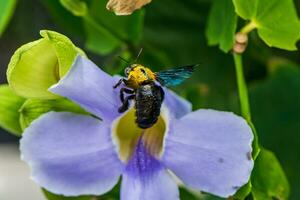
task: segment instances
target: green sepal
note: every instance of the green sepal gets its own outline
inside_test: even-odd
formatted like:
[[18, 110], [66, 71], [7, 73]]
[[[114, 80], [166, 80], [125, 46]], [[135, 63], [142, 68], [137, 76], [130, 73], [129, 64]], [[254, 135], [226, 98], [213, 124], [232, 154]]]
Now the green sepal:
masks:
[[67, 111], [82, 114], [89, 114], [79, 106], [76, 104], [67, 99], [63, 98], [59, 98], [57, 99], [46, 100], [34, 99], [29, 99], [25, 101], [25, 102], [20, 109], [20, 123], [21, 127], [23, 130], [30, 125], [31, 122], [36, 119], [41, 115], [48, 112], [53, 111], [58, 111], [56, 112], [63, 111]]
[[86, 56], [83, 50], [75, 46], [69, 38], [63, 35], [53, 31], [46, 30], [42, 30], [41, 32], [40, 30], [40, 35], [44, 38], [48, 40], [55, 51], [55, 53], [57, 57], [59, 69], [59, 77], [63, 77], [68, 71], [73, 63], [75, 57], [79, 54], [83, 56]]
[[213, 1], [212, 7], [210, 12], [207, 26], [206, 31], [206, 36], [209, 45], [219, 45], [219, 48], [223, 51], [227, 53], [230, 49], [231, 50], [234, 44], [235, 40], [235, 34], [237, 26], [237, 15], [235, 14], [234, 7], [232, 1], [233, 0], [215, 0], [217, 1]]
[[250, 21], [247, 32], [255, 28], [257, 28], [259, 36], [265, 43], [271, 47], [276, 47], [288, 50], [297, 50], [296, 43], [300, 38], [300, 24], [294, 4], [293, 0], [233, 0], [234, 5], [236, 13], [243, 18]]
[[252, 173], [252, 185], [253, 183], [252, 191], [252, 195], [254, 200], [272, 200], [274, 199], [287, 200], [289, 196], [290, 190], [288, 181], [282, 168], [279, 162], [274, 154], [270, 151], [262, 149], [256, 161], [254, 169]]
[[89, 196], [91, 195], [74, 196], [67, 197], [65, 196], [52, 193], [43, 188], [42, 189], [43, 192], [45, 196], [48, 200], [115, 200], [119, 199], [120, 195], [120, 182], [122, 181], [119, 181], [111, 190], [104, 194], [99, 196]]
[[66, 36], [53, 31], [42, 30], [40, 33], [43, 38], [26, 44], [20, 47], [13, 55], [8, 66], [7, 77], [9, 84], [16, 93], [20, 96], [27, 98], [52, 99], [58, 98], [59, 97], [49, 92], [48, 89], [51, 85], [55, 84], [68, 70], [73, 62], [77, 54], [83, 54]]
[[22, 132], [22, 131], [21, 127], [19, 123], [19, 119], [20, 115], [19, 110], [23, 103], [24, 103], [25, 99], [16, 95], [11, 89], [8, 85], [4, 84], [5, 85], [0, 85], [0, 126], [9, 132], [15, 135], [20, 136]]
[[62, 195], [58, 195], [50, 192], [45, 189], [42, 189], [42, 191], [45, 196], [48, 200], [91, 200], [93, 199], [92, 196], [80, 196], [76, 197], [70, 196], [72, 197], [67, 197]]

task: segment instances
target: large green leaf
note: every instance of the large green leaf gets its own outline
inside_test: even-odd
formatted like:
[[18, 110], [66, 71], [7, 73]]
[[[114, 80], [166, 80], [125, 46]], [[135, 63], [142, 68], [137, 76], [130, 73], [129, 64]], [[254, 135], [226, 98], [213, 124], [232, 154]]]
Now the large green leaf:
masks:
[[279, 162], [273, 153], [267, 150], [262, 149], [259, 155], [256, 160], [254, 169], [252, 173], [252, 193], [254, 200], [272, 200], [274, 199], [287, 200], [289, 196], [289, 184], [284, 172]]
[[48, 15], [50, 15], [52, 20], [54, 21], [56, 26], [63, 30], [66, 35], [71, 38], [74, 37], [82, 39], [84, 38], [84, 30], [82, 22], [82, 19], [73, 15], [73, 14], [63, 7], [60, 1], [46, 0], [38, 0], [47, 10]]
[[300, 22], [297, 16], [297, 13], [294, 5], [293, 0], [233, 0], [233, 1], [237, 14], [243, 18], [251, 21], [249, 28], [257, 28], [259, 36], [263, 39], [265, 43], [272, 47], [272, 46], [288, 50], [296, 50], [296, 43], [300, 38]]
[[300, 135], [300, 103], [300, 71], [299, 67], [289, 63], [279, 63], [271, 66], [270, 71], [272, 72], [270, 76], [266, 81], [258, 83], [250, 87], [250, 100], [252, 111], [252, 119], [259, 133], [260, 139], [260, 143], [265, 147], [273, 151], [279, 159], [291, 184], [291, 199], [299, 199], [300, 193], [299, 189], [300, 179], [299, 165], [300, 161], [299, 153]]
[[84, 24], [84, 26], [86, 34], [86, 38], [85, 45], [87, 49], [93, 52], [98, 54], [105, 55], [110, 53], [114, 50], [122, 45], [122, 40], [107, 29], [97, 23], [92, 17], [88, 16], [89, 17], [85, 17]]
[[80, 0], [60, 0], [60, 3], [68, 10], [74, 15], [77, 16], [83, 16], [87, 14], [87, 6], [85, 2]]
[[16, 95], [11, 89], [8, 85], [0, 85], [0, 126], [10, 132], [16, 135], [21, 135], [22, 130], [19, 123], [19, 117], [20, 115], [19, 110], [24, 102], [26, 100], [25, 99]]
[[18, 0], [1, 0], [0, 3], [0, 38], [4, 31], [9, 21], [13, 14], [17, 1]]
[[212, 5], [212, 7], [209, 16], [206, 32], [206, 36], [208, 40], [208, 44], [211, 45], [219, 45], [219, 48], [225, 52], [228, 52], [233, 47], [235, 40], [235, 35], [237, 24], [237, 17], [234, 11], [234, 7], [232, 1], [233, 0], [215, 0]]
[[66, 111], [78, 113], [83, 114], [87, 114], [83, 109], [76, 104], [67, 99], [61, 98], [58, 99], [48, 100], [33, 99], [29, 99], [24, 103], [20, 109], [20, 122], [22, 129], [24, 129], [30, 125], [30, 123], [41, 115], [48, 112], [53, 111]]

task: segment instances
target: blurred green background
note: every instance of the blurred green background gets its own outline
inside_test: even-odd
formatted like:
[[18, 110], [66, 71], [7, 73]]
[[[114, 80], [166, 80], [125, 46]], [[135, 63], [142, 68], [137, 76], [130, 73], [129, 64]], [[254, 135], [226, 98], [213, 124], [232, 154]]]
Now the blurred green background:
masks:
[[[194, 76], [184, 84], [173, 89], [192, 102], [194, 109], [205, 108], [233, 111], [239, 114], [239, 106], [237, 96], [237, 89], [232, 55], [224, 53], [217, 48], [208, 46], [205, 32], [209, 11], [213, 0], [155, 0], [144, 9], [136, 12], [131, 17], [117, 17], [112, 13], [105, 10], [106, 1], [100, 0], [87, 0], [91, 21], [75, 16], [61, 5], [59, 1], [53, 0], [22, 0], [17, 2], [15, 9], [12, 9], [12, 17], [0, 38], [0, 83], [6, 83], [6, 71], [10, 58], [16, 49], [23, 44], [40, 38], [39, 30], [45, 29], [57, 31], [69, 37], [75, 44], [83, 49], [91, 60], [111, 74], [122, 73], [124, 65], [116, 56], [120, 55], [129, 59], [134, 59], [140, 48], [144, 50], [138, 62], [155, 70], [196, 63], [200, 64]], [[260, 40], [256, 32], [251, 32], [249, 39], [249, 46], [244, 55], [245, 76], [249, 87], [250, 99], [253, 122], [257, 129], [260, 142], [264, 147], [274, 152], [282, 165], [291, 184], [291, 199], [296, 200], [300, 199], [300, 66], [300, 56], [299, 51], [290, 52], [268, 47]], [[6, 133], [4, 130], [0, 130], [0, 143], [17, 143], [18, 138]], [[113, 45], [102, 43], [110, 40], [103, 28], [118, 39], [112, 39]], [[300, 0], [296, 0], [297, 12], [300, 13]]]

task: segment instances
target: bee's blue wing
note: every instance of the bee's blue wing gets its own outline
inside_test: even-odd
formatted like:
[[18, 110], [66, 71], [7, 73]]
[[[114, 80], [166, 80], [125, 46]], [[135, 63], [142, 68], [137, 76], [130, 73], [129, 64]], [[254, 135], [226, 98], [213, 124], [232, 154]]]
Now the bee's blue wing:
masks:
[[194, 69], [197, 65], [190, 65], [188, 66], [180, 67], [171, 69], [169, 70], [161, 71], [156, 73], [156, 80], [161, 84], [164, 86], [174, 86], [182, 83], [183, 81], [191, 76]]

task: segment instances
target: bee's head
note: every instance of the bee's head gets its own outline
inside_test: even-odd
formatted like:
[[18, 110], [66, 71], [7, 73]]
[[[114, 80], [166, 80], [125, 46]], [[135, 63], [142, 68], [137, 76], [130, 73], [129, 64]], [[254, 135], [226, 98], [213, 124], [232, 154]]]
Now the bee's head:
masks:
[[139, 84], [145, 81], [152, 81], [155, 79], [155, 75], [150, 69], [139, 64], [133, 64], [125, 68], [124, 72], [126, 77], [128, 78], [128, 80], [136, 82], [138, 84]]
[[124, 74], [127, 78], [132, 70], [132, 65], [127, 66], [124, 70]]

